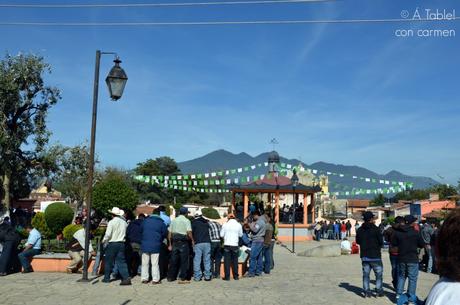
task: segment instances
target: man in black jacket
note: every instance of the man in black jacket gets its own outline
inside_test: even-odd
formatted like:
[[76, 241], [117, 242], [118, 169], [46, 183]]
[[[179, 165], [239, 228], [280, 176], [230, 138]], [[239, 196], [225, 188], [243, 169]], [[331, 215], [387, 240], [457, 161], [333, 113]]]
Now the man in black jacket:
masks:
[[17, 254], [17, 247], [20, 239], [19, 235], [13, 227], [9, 223], [4, 221], [0, 226], [0, 240], [3, 244], [3, 249], [0, 258], [0, 276], [6, 276], [10, 270], [12, 258]]
[[356, 241], [360, 247], [360, 254], [362, 262], [363, 278], [363, 297], [370, 297], [373, 295], [370, 291], [370, 271], [373, 270], [376, 278], [376, 290], [377, 296], [382, 297], [383, 295], [383, 284], [382, 280], [383, 276], [383, 266], [381, 258], [381, 248], [383, 245], [383, 237], [379, 229], [374, 223], [374, 213], [367, 211], [363, 213], [364, 224], [357, 230]]
[[417, 249], [424, 247], [424, 243], [419, 232], [415, 230], [414, 225], [416, 218], [411, 215], [404, 216], [405, 224], [400, 230], [396, 231], [392, 239], [392, 246], [393, 246], [398, 248], [398, 281], [396, 298], [398, 299], [403, 294], [406, 277], [408, 278], [408, 286], [407, 293], [409, 297], [409, 304], [415, 304], [417, 300], [416, 293], [416, 289], [419, 266], [418, 253]]

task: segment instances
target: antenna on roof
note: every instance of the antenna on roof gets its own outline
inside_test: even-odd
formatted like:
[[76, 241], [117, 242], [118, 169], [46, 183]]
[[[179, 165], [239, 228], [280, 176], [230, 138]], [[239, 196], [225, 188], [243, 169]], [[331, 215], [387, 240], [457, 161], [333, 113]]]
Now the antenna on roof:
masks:
[[273, 150], [275, 150], [275, 145], [278, 145], [279, 143], [277, 139], [276, 138], [272, 138], [274, 139], [271, 139], [269, 143], [273, 145]]

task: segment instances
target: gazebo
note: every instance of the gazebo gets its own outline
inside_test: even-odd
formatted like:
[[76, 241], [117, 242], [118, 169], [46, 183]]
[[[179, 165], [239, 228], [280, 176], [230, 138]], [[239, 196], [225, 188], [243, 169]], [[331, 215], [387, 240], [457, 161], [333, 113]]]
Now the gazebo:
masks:
[[[278, 239], [281, 241], [292, 241], [292, 230], [294, 221], [296, 241], [312, 240], [311, 232], [307, 229], [315, 220], [314, 198], [316, 193], [321, 191], [321, 187], [317, 185], [310, 186], [301, 184], [297, 184], [294, 189], [290, 178], [285, 176], [279, 176], [275, 166], [279, 161], [279, 157], [276, 152], [272, 152], [269, 157], [269, 174], [262, 179], [244, 184], [233, 184], [229, 188], [232, 192], [232, 208], [238, 218], [245, 218], [250, 215], [251, 206], [255, 204], [250, 202], [250, 195], [257, 195], [263, 203], [263, 211], [270, 213], [278, 229]], [[237, 203], [237, 197], [242, 197], [242, 202]], [[262, 207], [256, 207], [257, 209], [262, 210]]]

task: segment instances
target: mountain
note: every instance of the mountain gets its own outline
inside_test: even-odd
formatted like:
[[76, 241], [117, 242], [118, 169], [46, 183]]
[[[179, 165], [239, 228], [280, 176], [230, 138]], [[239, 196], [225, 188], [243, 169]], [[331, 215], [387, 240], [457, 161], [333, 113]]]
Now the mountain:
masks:
[[[343, 177], [331, 175], [329, 177], [330, 192], [345, 191], [350, 191], [354, 188], [374, 189], [385, 186], [378, 183], [372, 183], [357, 179], [355, 179], [351, 176], [363, 177], [380, 180], [400, 181], [413, 183], [415, 189], [426, 188], [439, 183], [435, 180], [428, 177], [409, 176], [394, 170], [382, 175], [362, 167], [337, 164], [322, 162], [317, 162], [310, 165], [303, 163], [305, 167], [333, 173], [344, 174]], [[220, 170], [237, 168], [266, 162], [268, 158], [269, 152], [266, 152], [254, 157], [244, 152], [238, 154], [234, 154], [225, 150], [218, 150], [192, 160], [177, 163], [183, 174], [216, 172]], [[258, 167], [250, 172], [233, 175], [231, 178], [239, 176], [253, 176], [267, 173], [267, 167]], [[280, 156], [280, 162], [296, 165], [302, 162], [296, 159], [288, 159]], [[372, 195], [367, 197], [374, 197]]]

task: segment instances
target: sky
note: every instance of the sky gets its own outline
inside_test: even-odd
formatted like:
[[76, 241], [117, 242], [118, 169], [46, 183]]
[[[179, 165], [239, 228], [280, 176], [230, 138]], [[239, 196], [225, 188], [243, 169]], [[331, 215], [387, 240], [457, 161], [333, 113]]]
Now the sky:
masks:
[[[460, 55], [460, 20], [452, 21], [387, 23], [240, 25], [81, 27], [0, 26], [0, 51], [4, 54], [30, 53], [41, 54], [52, 67], [52, 74], [46, 77], [47, 83], [62, 89], [62, 100], [49, 112], [48, 125], [52, 132], [51, 143], [76, 145], [90, 138], [95, 50], [117, 52], [129, 79], [122, 99], [116, 102], [110, 101], [104, 79], [113, 64], [113, 55], [102, 56], [98, 114], [96, 151], [102, 164], [130, 168], [149, 158], [170, 156], [178, 161], [186, 161], [219, 149], [256, 155], [271, 150], [270, 139], [275, 138], [280, 142], [276, 149], [286, 158], [298, 158], [307, 163], [322, 161], [339, 164], [362, 166], [382, 174], [395, 169], [409, 175], [429, 176], [443, 183], [456, 183], [460, 178]], [[460, 18], [460, 1], [341, 0], [312, 3], [288, 3], [183, 7], [51, 9], [0, 8], [0, 21], [5, 22], [157, 22], [356, 19], [397, 19], [407, 10], [410, 20], [418, 7], [422, 18], [426, 17], [426, 9], [455, 11]], [[79, 1], [50, 1], [45, 3], [129, 3], [117, 0]], [[420, 37], [429, 34], [429, 30], [448, 30], [456, 35], [448, 37]], [[179, 0], [138, 0], [130, 3], [149, 3], [188, 2]], [[413, 37], [397, 37], [406, 30], [413, 30]], [[0, 4], [35, 3], [9, 0]]]

